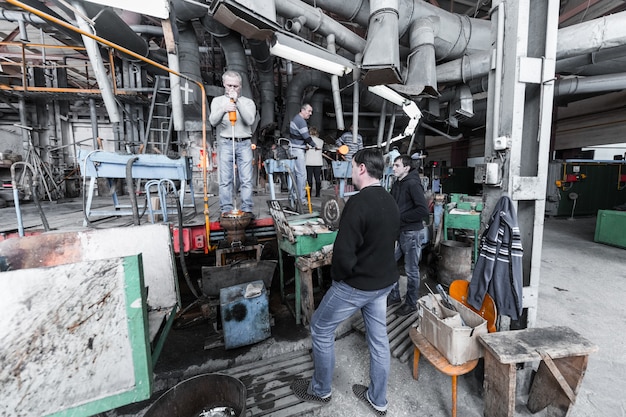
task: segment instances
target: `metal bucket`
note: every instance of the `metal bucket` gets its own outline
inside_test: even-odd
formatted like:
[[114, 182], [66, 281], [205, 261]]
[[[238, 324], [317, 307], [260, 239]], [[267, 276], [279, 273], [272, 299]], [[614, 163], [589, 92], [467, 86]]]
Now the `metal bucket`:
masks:
[[202, 374], [179, 383], [167, 391], [152, 404], [143, 417], [178, 417], [215, 416], [233, 416], [240, 417], [244, 416], [246, 407], [246, 387], [239, 379], [230, 376], [218, 374]]
[[440, 257], [438, 265], [438, 281], [445, 286], [449, 286], [453, 281], [458, 279], [467, 280], [471, 279], [472, 251], [472, 246], [470, 243], [452, 240], [446, 240], [441, 242], [440, 251]]

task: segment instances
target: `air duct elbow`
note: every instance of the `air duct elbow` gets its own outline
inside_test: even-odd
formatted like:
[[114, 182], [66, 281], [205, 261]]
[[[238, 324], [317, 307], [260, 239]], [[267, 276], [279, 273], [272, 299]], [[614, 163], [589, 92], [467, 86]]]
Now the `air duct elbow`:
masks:
[[399, 16], [398, 9], [398, 0], [371, 0], [370, 5], [370, 17], [366, 44], [363, 53], [362, 68], [366, 72], [363, 82], [367, 85], [394, 84], [403, 82], [400, 72], [398, 21]]
[[393, 86], [395, 89], [406, 94], [415, 96], [423, 93], [425, 95], [432, 97], [438, 97], [435, 49], [434, 45], [435, 37], [435, 28], [440, 19], [434, 16], [432, 17], [419, 19], [415, 20], [411, 28], [410, 35], [410, 42], [411, 52], [407, 60], [407, 70], [406, 81], [404, 85]]

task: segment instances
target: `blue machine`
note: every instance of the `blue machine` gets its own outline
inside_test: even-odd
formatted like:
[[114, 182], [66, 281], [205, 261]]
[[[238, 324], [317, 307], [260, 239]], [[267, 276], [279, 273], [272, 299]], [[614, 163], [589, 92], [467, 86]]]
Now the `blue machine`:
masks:
[[230, 349], [248, 345], [262, 341], [271, 336], [268, 297], [263, 280], [260, 280], [220, 289], [220, 311], [225, 345], [225, 349]]

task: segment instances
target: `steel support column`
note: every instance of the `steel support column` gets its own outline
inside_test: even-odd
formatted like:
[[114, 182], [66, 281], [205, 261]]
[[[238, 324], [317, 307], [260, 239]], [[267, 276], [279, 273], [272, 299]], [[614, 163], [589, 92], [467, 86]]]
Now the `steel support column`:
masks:
[[523, 262], [523, 299], [524, 315], [518, 322], [510, 324], [512, 328], [534, 327], [537, 314], [538, 290], [542, 246], [549, 145], [551, 131], [558, 17], [558, 2], [547, 0], [533, 0], [531, 5], [531, 0], [502, 0], [493, 2], [492, 17], [492, 44], [494, 48], [489, 79], [487, 125], [485, 147], [485, 162], [498, 164], [501, 169], [501, 180], [498, 186], [484, 186], [485, 206], [483, 222], [487, 221], [498, 199], [503, 195], [510, 196], [516, 207], [524, 251]]

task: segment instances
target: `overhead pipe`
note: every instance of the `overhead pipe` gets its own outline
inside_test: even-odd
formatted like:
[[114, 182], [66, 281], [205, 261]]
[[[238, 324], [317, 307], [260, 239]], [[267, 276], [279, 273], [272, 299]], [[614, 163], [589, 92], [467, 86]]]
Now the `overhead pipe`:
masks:
[[181, 81], [180, 91], [182, 100], [185, 120], [198, 120], [201, 116], [201, 103], [205, 98], [201, 96], [200, 90], [196, 83], [202, 82], [202, 78], [200, 70], [200, 56], [198, 50], [199, 46], [196, 34], [191, 22], [183, 22], [177, 24], [178, 30], [178, 59], [180, 67], [180, 73], [184, 75], [195, 82], [191, 82], [187, 80]]
[[556, 59], [559, 60], [593, 52], [604, 49], [626, 45], [626, 26], [624, 22], [626, 18], [626, 10], [612, 15], [602, 17], [585, 22], [559, 29], [557, 39], [557, 46]]
[[626, 56], [626, 44], [620, 46], [609, 48], [580, 55], [568, 58], [559, 59], [556, 63], [555, 72], [559, 74], [596, 75], [624, 72], [624, 66], [623, 61]]
[[274, 58], [270, 55], [268, 44], [264, 41], [253, 39], [248, 39], [248, 43], [250, 47], [251, 55], [256, 63], [260, 96], [260, 115], [261, 117], [259, 125], [261, 131], [268, 131], [276, 126], [275, 117], [275, 95], [274, 72]]
[[455, 141], [463, 138], [463, 134], [461, 133], [458, 134], [454, 136], [452, 136], [428, 124], [424, 122], [420, 122], [420, 126], [421, 125], [425, 128], [434, 132], [441, 136], [453, 141]]
[[310, 117], [309, 122], [309, 127], [316, 127], [320, 133], [323, 131], [323, 125], [324, 127], [323, 118], [323, 110], [324, 102], [328, 94], [325, 90], [317, 90], [310, 96], [309, 103], [313, 109], [313, 113]]
[[[400, 39], [409, 31], [412, 24], [417, 19], [435, 16], [440, 19], [440, 30], [437, 34], [435, 41], [436, 56], [438, 61], [454, 59], [474, 52], [488, 49], [490, 44], [490, 32], [491, 26], [490, 22], [448, 12], [434, 5], [422, 0], [398, 0], [398, 32]], [[309, 4], [314, 4], [320, 8], [356, 23], [363, 27], [368, 27], [370, 2], [363, 0], [353, 2], [333, 0], [302, 0]], [[343, 45], [338, 38], [338, 44]]]
[[362, 53], [362, 68], [366, 72], [363, 81], [366, 85], [395, 84], [402, 82], [399, 52], [398, 13], [398, 0], [370, 0], [370, 15], [368, 26], [366, 45]]
[[[148, 57], [149, 53], [149, 46], [145, 39], [134, 32], [120, 17], [115, 11], [109, 7], [104, 7], [88, 2], [82, 2], [74, 1], [74, 7], [81, 11], [82, 14], [92, 20], [93, 24], [94, 33], [116, 44], [122, 45], [135, 53], [144, 57]], [[124, 54], [122, 58], [133, 61], [137, 61], [134, 57]]]
[[[623, 22], [626, 18], [626, 11], [559, 29], [557, 39], [556, 65], [558, 71], [567, 71], [567, 62], [576, 62], [582, 58], [578, 56], [596, 53], [603, 49], [623, 47], [626, 43], [626, 26]], [[461, 81], [466, 82], [472, 79], [483, 77], [489, 73], [491, 66], [491, 53], [487, 51], [481, 51], [438, 65], [437, 70], [437, 82], [456, 82]]]
[[[62, 21], [68, 23], [64, 18], [38, 0], [23, 0], [22, 3], [30, 7]], [[50, 24], [66, 36], [73, 40], [77, 45], [82, 44], [82, 39], [77, 33], [67, 29], [61, 25], [55, 23], [46, 22]], [[28, 18], [28, 23], [37, 23], [29, 18]]]
[[89, 98], [90, 117], [92, 132], [92, 143], [93, 149], [98, 149], [99, 127], [97, 117], [97, 112], [95, 100], [94, 98]]
[[554, 95], [559, 97], [563, 96], [567, 96], [598, 93], [603, 92], [611, 92], [626, 89], [626, 76], [625, 72], [620, 74], [611, 74], [591, 77], [560, 79], [555, 82]]
[[437, 85], [436, 64], [434, 43], [435, 37], [435, 27], [438, 26], [439, 18], [435, 16], [425, 18], [421, 18], [414, 21], [409, 32], [409, 39], [411, 51], [407, 59], [407, 73], [405, 83], [402, 85], [393, 86], [398, 91], [410, 95], [416, 96], [422, 94], [432, 97], [438, 97]]
[[356, 68], [353, 72], [353, 81], [352, 85], [353, 95], [353, 102], [352, 133], [352, 139], [354, 145], [358, 142], [359, 122], [360, 99], [359, 84], [360, 86], [359, 80], [361, 76], [359, 69], [361, 65], [362, 54], [359, 53], [355, 55]]
[[[345, 124], [343, 114], [342, 104], [341, 99], [341, 92], [339, 86], [339, 77], [336, 75], [331, 75], [331, 84], [333, 101], [335, 113], [336, 121], [336, 128], [339, 130], [345, 130]], [[335, 38], [333, 34], [327, 35], [327, 49], [332, 53], [336, 53]]]
[[312, 7], [298, 0], [275, 0], [276, 13], [288, 19], [303, 18], [306, 26], [312, 31], [323, 36], [334, 34], [336, 43], [352, 53], [358, 53], [363, 51], [367, 42], [355, 33], [343, 25], [327, 15], [323, 13], [322, 9], [327, 9], [324, 7]]
[[292, 80], [287, 87], [285, 102], [285, 112], [282, 124], [281, 132], [285, 135], [289, 132], [289, 124], [291, 120], [299, 111], [302, 104], [304, 90], [312, 86], [331, 91], [331, 82], [328, 75], [320, 71], [314, 70], [307, 70], [301, 72], [294, 76]]
[[212, 35], [213, 35], [222, 48], [225, 57], [227, 69], [239, 72], [242, 78], [242, 95], [249, 97], [253, 97], [249, 79], [247, 62], [244, 49], [241, 40], [241, 36], [216, 20], [211, 15], [206, 15], [199, 19], [204, 28]]
[[391, 140], [393, 136], [393, 131], [395, 127], [396, 115], [395, 108], [395, 104], [394, 106], [394, 110], [392, 113], [388, 131], [387, 139], [384, 144], [385, 145], [385, 149], [384, 153], [388, 153], [390, 149], [391, 141]]
[[386, 117], [387, 109], [386, 111], [387, 106], [387, 102], [388, 101], [384, 100], [380, 114], [379, 125], [377, 137], [377, 146], [379, 149], [382, 145], [383, 136], [384, 132]]
[[287, 19], [284, 26], [286, 30], [295, 34], [299, 34], [303, 26], [305, 25], [306, 21], [306, 17], [302, 16], [298, 16], [296, 17], [291, 19]]
[[188, 22], [192, 20], [200, 18], [207, 14], [207, 8], [201, 5], [197, 4], [193, 2], [188, 2], [184, 0], [171, 0], [171, 4], [176, 20], [180, 22]]
[[[83, 35], [83, 41], [93, 68], [94, 74], [101, 92], [103, 101], [112, 124], [119, 124], [121, 119], [113, 91], [111, 80], [107, 75], [104, 66], [99, 47], [96, 41], [89, 37]], [[93, 34], [92, 28], [83, 18], [80, 13], [85, 14], [85, 10], [82, 8], [82, 4], [75, 2], [74, 6], [79, 13], [75, 13], [75, 17], [79, 28], [87, 33]]]

